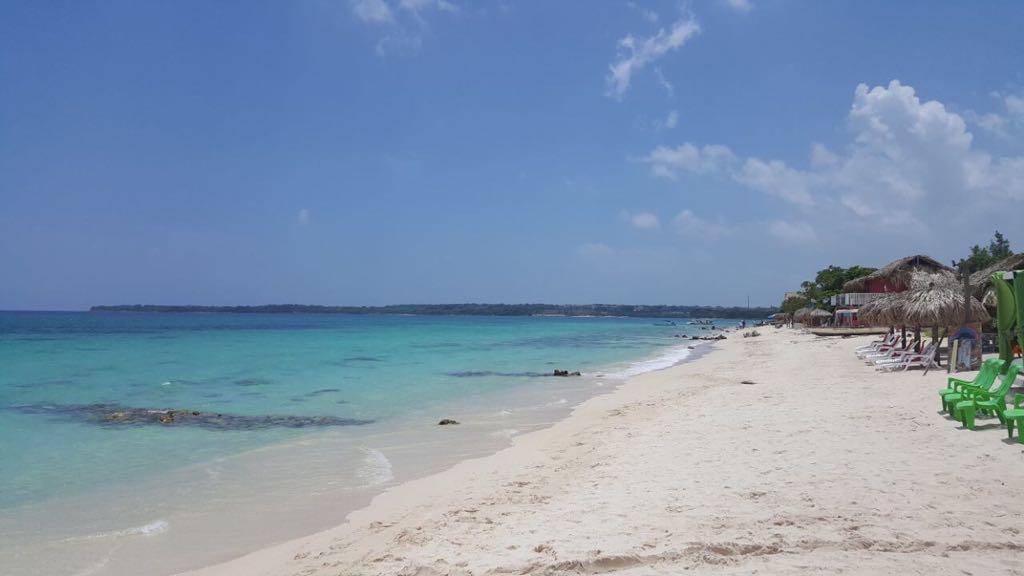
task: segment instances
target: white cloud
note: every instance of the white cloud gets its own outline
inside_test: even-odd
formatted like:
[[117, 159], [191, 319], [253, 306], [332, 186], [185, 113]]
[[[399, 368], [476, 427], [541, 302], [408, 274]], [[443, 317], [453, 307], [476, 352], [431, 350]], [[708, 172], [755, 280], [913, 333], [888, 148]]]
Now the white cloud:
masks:
[[687, 209], [680, 212], [673, 220], [673, 224], [678, 232], [683, 235], [696, 238], [715, 240], [723, 237], [732, 234], [732, 229], [722, 224], [709, 222], [699, 217], [690, 210]]
[[921, 101], [912, 88], [894, 80], [886, 87], [868, 88], [864, 83], [857, 87], [849, 120], [854, 139], [849, 152], [841, 158], [839, 166], [826, 176], [828, 185], [876, 212], [918, 206], [927, 198], [932, 202], [954, 202], [968, 194], [1016, 198], [1024, 197], [1020, 158], [997, 158], [976, 146], [963, 118], [937, 101]]
[[617, 60], [610, 65], [606, 81], [608, 86], [607, 95], [620, 100], [629, 89], [634, 75], [648, 65], [668, 53], [682, 47], [687, 41], [700, 32], [700, 26], [691, 18], [684, 18], [675, 22], [668, 31], [661, 29], [653, 36], [646, 38], [639, 38], [628, 35], [619, 41], [619, 52]]
[[657, 12], [651, 10], [639, 5], [636, 2], [630, 1], [626, 3], [630, 8], [635, 10], [647, 21], [652, 24], [656, 24], [660, 18]]
[[811, 166], [819, 168], [825, 168], [835, 166], [838, 162], [838, 157], [822, 144], [818, 143], [814, 143], [812, 146], [811, 157]]
[[359, 19], [365, 22], [380, 23], [390, 23], [395, 19], [392, 11], [388, 4], [383, 0], [350, 0], [350, 4], [353, 12]]
[[1012, 128], [1024, 128], [1024, 93], [1018, 94], [1008, 94], [995, 92], [991, 95], [998, 100], [1003, 109], [1001, 113], [992, 112], [980, 114], [972, 110], [965, 111], [964, 117], [967, 121], [1001, 137], [1007, 138], [1011, 136]]
[[810, 178], [807, 173], [790, 168], [780, 161], [774, 160], [766, 162], [756, 158], [748, 158], [742, 167], [733, 177], [739, 182], [753, 189], [773, 195], [793, 204], [806, 207], [814, 206], [815, 202], [810, 191]]
[[685, 143], [674, 148], [660, 146], [651, 151], [642, 161], [651, 165], [652, 172], [658, 176], [675, 180], [680, 172], [691, 172], [699, 174], [718, 173], [736, 161], [736, 157], [728, 147], [719, 145], [706, 145], [700, 148], [691, 143]]
[[657, 82], [665, 89], [667, 97], [671, 99], [674, 97], [674, 85], [666, 79], [660, 67], [654, 67], [654, 71]]
[[738, 12], [746, 13], [753, 9], [753, 3], [749, 0], [721, 0], [723, 4], [732, 9]]
[[379, 26], [384, 31], [374, 47], [377, 53], [381, 57], [395, 53], [411, 54], [418, 51], [423, 44], [423, 33], [429, 26], [424, 14], [431, 11], [450, 13], [457, 13], [460, 9], [448, 0], [349, 0], [353, 14], [361, 21]]
[[650, 230], [660, 228], [660, 223], [659, 219], [655, 214], [647, 212], [631, 213], [627, 212], [623, 212], [623, 217], [635, 228], [643, 230]]
[[1009, 116], [1010, 116], [1019, 122], [1024, 121], [1024, 94], [1018, 95], [1011, 94], [1004, 96], [1004, 105]]
[[419, 34], [411, 33], [401, 28], [396, 29], [380, 38], [375, 46], [375, 51], [379, 57], [384, 57], [390, 54], [400, 54], [407, 55], [417, 53], [422, 46], [422, 38]]
[[[851, 217], [872, 225], [912, 227], [921, 230], [930, 221], [960, 217], [967, 211], [980, 211], [999, 199], [1024, 199], [1024, 156], [1001, 156], [977, 147], [963, 117], [951, 111], [938, 101], [921, 101], [913, 88], [894, 80], [887, 85], [870, 88], [862, 83], [856, 88], [847, 121], [852, 138], [841, 152], [832, 152], [820, 144], [812, 144], [808, 169], [795, 168], [780, 160], [765, 160], [754, 157], [739, 159], [724, 145], [702, 147], [688, 142], [675, 148], [657, 147], [643, 159], [657, 176], [674, 178], [683, 171], [699, 174], [724, 174], [748, 188], [772, 195], [800, 208], [815, 206], [828, 212], [836, 223]], [[793, 224], [786, 228], [774, 226], [779, 235], [794, 237]], [[1019, 103], [1003, 97], [1007, 113]]]
[[678, 125], [679, 119], [679, 113], [675, 110], [669, 110], [664, 117], [655, 119], [651, 124], [653, 129], [657, 131], [668, 130], [674, 129]]
[[679, 117], [679, 113], [675, 110], [671, 110], [667, 115], [664, 121], [665, 128], [671, 129], [676, 127], [678, 123]]
[[444, 12], [454, 13], [458, 11], [458, 7], [447, 0], [400, 0], [399, 5], [401, 8], [417, 15], [422, 12], [429, 10], [436, 10]]
[[773, 236], [787, 243], [792, 244], [803, 245], [817, 242], [817, 235], [813, 227], [809, 224], [805, 222], [790, 222], [782, 220], [776, 220], [768, 223], [768, 232]]
[[296, 218], [297, 222], [304, 225], [309, 223], [311, 214], [309, 209], [303, 208], [298, 211]]

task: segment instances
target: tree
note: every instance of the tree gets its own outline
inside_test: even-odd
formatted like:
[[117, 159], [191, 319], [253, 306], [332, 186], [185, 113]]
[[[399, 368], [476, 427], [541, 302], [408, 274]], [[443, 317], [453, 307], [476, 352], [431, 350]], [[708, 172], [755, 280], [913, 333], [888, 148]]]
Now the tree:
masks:
[[979, 271], [1008, 257], [1013, 254], [1008, 241], [999, 231], [996, 231], [992, 239], [986, 247], [975, 245], [970, 248], [970, 254], [965, 258], [953, 262], [954, 266], [962, 272], [969, 274]]
[[993, 263], [1013, 255], [1009, 242], [999, 231], [995, 231], [993, 239], [989, 245], [989, 251], [994, 260]]
[[813, 281], [805, 281], [801, 283], [801, 298], [789, 298], [784, 301], [781, 308], [783, 312], [791, 312], [810, 304], [817, 308], [829, 309], [831, 297], [842, 292], [843, 285], [851, 280], [865, 276], [875, 271], [876, 269], [857, 265], [847, 268], [831, 265], [817, 272]]
[[868, 275], [876, 270], [872, 268], [857, 265], [846, 268], [831, 265], [816, 274], [814, 283], [816, 287], [816, 293], [817, 299], [827, 301], [833, 296], [842, 292], [842, 288], [848, 281]]
[[805, 307], [808, 301], [806, 298], [800, 297], [791, 297], [784, 300], [780, 308], [780, 312], [791, 314]]

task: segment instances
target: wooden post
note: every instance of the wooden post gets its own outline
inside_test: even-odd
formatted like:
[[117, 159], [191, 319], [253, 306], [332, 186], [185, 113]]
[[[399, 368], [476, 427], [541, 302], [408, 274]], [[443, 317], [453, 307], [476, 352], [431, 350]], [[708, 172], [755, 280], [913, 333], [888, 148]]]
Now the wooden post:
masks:
[[964, 306], [963, 325], [969, 325], [971, 321], [971, 308], [970, 304], [971, 292], [969, 281], [969, 275], [963, 270], [962, 276], [964, 295]]
[[[971, 310], [971, 289], [969, 281], [969, 275], [966, 270], [966, 267], [961, 267], [961, 272], [962, 278], [964, 299], [963, 326], [969, 326], [971, 322], [972, 311]], [[973, 368], [973, 362], [969, 362], [968, 367], [969, 369]], [[951, 359], [951, 363], [953, 363], [955, 368], [955, 359]], [[981, 345], [979, 341], [978, 345]]]

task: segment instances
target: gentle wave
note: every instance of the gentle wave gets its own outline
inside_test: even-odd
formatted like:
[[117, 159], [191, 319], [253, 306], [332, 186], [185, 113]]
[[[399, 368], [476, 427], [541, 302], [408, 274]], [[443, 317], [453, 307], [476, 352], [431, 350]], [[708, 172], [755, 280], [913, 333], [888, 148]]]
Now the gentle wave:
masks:
[[153, 536], [161, 534], [168, 531], [170, 527], [169, 522], [161, 519], [144, 525], [117, 530], [95, 533], [82, 536], [67, 538], [63, 541], [92, 540], [114, 538], [129, 536]]
[[604, 374], [605, 377], [616, 378], [630, 378], [645, 373], [665, 369], [671, 367], [684, 361], [692, 355], [693, 350], [688, 345], [684, 345], [673, 348], [661, 355], [654, 358], [632, 363], [627, 367], [619, 371]]
[[363, 462], [357, 470], [355, 475], [364, 481], [364, 487], [376, 486], [390, 481], [394, 479], [392, 464], [382, 452], [373, 448], [362, 448], [364, 455]]

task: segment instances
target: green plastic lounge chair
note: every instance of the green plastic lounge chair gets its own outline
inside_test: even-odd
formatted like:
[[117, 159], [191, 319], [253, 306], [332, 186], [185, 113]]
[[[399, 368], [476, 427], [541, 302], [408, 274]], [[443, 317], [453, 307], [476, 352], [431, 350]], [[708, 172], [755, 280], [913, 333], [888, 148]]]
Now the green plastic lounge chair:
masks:
[[952, 405], [959, 401], [964, 399], [964, 391], [969, 390], [988, 390], [992, 388], [996, 378], [1005, 361], [998, 359], [989, 359], [983, 363], [981, 369], [972, 381], [968, 381], [952, 377], [948, 377], [947, 388], [938, 390], [942, 403], [942, 411], [950, 410]]
[[993, 413], [997, 416], [1001, 424], [1005, 424], [1003, 413], [1006, 409], [1006, 396], [1014, 383], [1022, 366], [1012, 363], [1001, 380], [1001, 384], [995, 392], [985, 391], [975, 391], [969, 390], [965, 392], [966, 398], [956, 403], [953, 412], [954, 417], [960, 420], [966, 428], [974, 430], [974, 419], [976, 412]]
[[1003, 413], [1003, 418], [1006, 424], [1009, 438], [1013, 438], [1013, 432], [1014, 424], [1016, 424], [1018, 431], [1018, 439], [1020, 443], [1024, 444], [1024, 434], [1021, 434], [1021, 427], [1024, 426], [1024, 408], [1021, 408], [1021, 403], [1024, 402], [1024, 394], [1019, 393], [1014, 396], [1012, 409], [1005, 410]]

